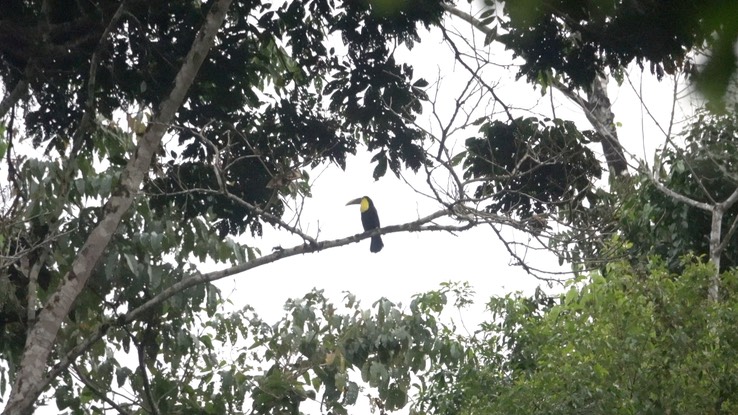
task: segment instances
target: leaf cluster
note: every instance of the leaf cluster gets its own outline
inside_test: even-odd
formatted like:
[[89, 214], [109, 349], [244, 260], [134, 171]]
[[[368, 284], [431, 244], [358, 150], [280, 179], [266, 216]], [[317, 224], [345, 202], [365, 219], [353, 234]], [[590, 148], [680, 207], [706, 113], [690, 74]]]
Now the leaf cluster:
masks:
[[502, 33], [498, 38], [516, 55], [526, 59], [518, 74], [536, 83], [543, 75], [551, 72], [562, 77], [576, 87], [588, 88], [597, 75], [608, 69], [617, 72], [635, 60], [642, 68], [647, 64], [658, 77], [681, 70], [692, 71], [688, 53], [695, 49], [701, 49], [706, 44], [713, 47], [713, 55], [701, 79], [712, 97], [720, 97], [724, 93], [730, 77], [737, 68], [731, 49], [738, 37], [738, 26], [735, 22], [738, 11], [734, 2], [727, 0], [695, 1], [689, 0], [672, 2], [652, 1], [592, 1], [584, 3], [576, 0], [518, 0], [501, 2], [486, 0], [487, 14], [499, 14], [505, 17], [497, 20]]
[[736, 409], [735, 394], [738, 384], [734, 375], [738, 358], [735, 352], [738, 340], [733, 327], [737, 318], [735, 272], [723, 273], [725, 296], [719, 303], [708, 300], [707, 291], [713, 271], [712, 267], [694, 258], [686, 258], [680, 275], [669, 272], [665, 263], [655, 258], [640, 272], [624, 262], [611, 263], [607, 270], [608, 278], [597, 275], [574, 282], [566, 292], [554, 300], [538, 294], [532, 297], [513, 295], [493, 299], [489, 304], [493, 319], [483, 326], [470, 348], [479, 360], [456, 379], [447, 395], [453, 397], [457, 405], [445, 405], [440, 413], [449, 414], [486, 413], [491, 414], [522, 413], [536, 414], [633, 413], [729, 413]]
[[[632, 242], [631, 256], [642, 258], [649, 255], [658, 255], [664, 258], [673, 270], [679, 270], [680, 259], [684, 254], [708, 255], [711, 226], [711, 213], [679, 201], [663, 193], [645, 175], [637, 178], [631, 191], [623, 192], [618, 216], [624, 239]], [[655, 161], [662, 168], [658, 171], [659, 179], [668, 188], [697, 201], [711, 204], [723, 202], [738, 186], [738, 178], [735, 167], [738, 160], [738, 134], [735, 115], [718, 115], [700, 114], [679, 138], [683, 146], [665, 149]], [[738, 214], [738, 209], [734, 205], [724, 214], [722, 238], [727, 237], [728, 241], [721, 261], [725, 270], [737, 266], [733, 253], [738, 245], [735, 233], [727, 234]]]
[[489, 212], [513, 215], [522, 218], [529, 218], [536, 214], [553, 212], [559, 209], [580, 209], [585, 202], [593, 203], [595, 195], [591, 189], [591, 182], [600, 177], [601, 167], [591, 150], [586, 147], [588, 140], [571, 122], [559, 120], [539, 120], [535, 118], [517, 118], [508, 123], [500, 121], [485, 121], [480, 128], [482, 137], [466, 139], [467, 157], [464, 162], [464, 179], [479, 181], [474, 194], [475, 198], [492, 200], [486, 207]]

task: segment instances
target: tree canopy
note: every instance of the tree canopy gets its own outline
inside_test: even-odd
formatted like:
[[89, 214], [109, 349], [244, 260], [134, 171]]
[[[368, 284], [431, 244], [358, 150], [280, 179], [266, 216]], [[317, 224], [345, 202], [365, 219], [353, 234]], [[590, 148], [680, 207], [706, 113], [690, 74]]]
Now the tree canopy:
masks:
[[[738, 27], [734, 19], [738, 14], [738, 6], [729, 0], [660, 2], [656, 1], [596, 1], [586, 3], [568, 0], [521, 0], [501, 2], [485, 0], [488, 9], [479, 17], [488, 22], [496, 20], [501, 31], [500, 39], [506, 46], [525, 59], [519, 73], [535, 82], [546, 78], [550, 72], [565, 78], [574, 86], [587, 88], [603, 70], [608, 69], [619, 72], [634, 61], [641, 67], [647, 66], [658, 78], [681, 71], [697, 76], [705, 91], [714, 98], [722, 97], [737, 66], [733, 47], [738, 37]], [[711, 58], [704, 67], [689, 54], [706, 46], [710, 49]]]

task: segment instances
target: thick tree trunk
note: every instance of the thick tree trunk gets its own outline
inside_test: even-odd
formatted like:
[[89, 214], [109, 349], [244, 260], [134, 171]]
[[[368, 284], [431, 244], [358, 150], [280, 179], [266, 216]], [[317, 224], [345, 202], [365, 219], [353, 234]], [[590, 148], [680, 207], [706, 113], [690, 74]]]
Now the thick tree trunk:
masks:
[[607, 79], [604, 77], [597, 77], [594, 81], [591, 88], [587, 93], [587, 99], [583, 104], [587, 118], [600, 136], [604, 155], [611, 175], [618, 176], [623, 174], [627, 174], [627, 164], [614, 122], [614, 115], [611, 110], [611, 102], [607, 94]]
[[722, 253], [721, 244], [723, 211], [722, 206], [717, 206], [713, 208], [712, 213], [711, 230], [709, 240], [710, 258], [715, 268], [715, 273], [711, 278], [708, 290], [708, 297], [711, 301], [715, 302], [719, 301], [721, 259]]
[[66, 275], [57, 291], [49, 298], [28, 336], [21, 362], [4, 414], [32, 414], [34, 403], [43, 390], [48, 360], [62, 322], [71, 309], [73, 303], [84, 288], [93, 270], [116, 230], [123, 216], [129, 209], [150, 166], [153, 155], [159, 146], [163, 136], [185, 98], [187, 92], [213, 43], [214, 38], [225, 19], [226, 13], [232, 0], [218, 0], [212, 6], [203, 25], [198, 34], [175, 79], [175, 84], [170, 94], [161, 104], [157, 115], [140, 141], [135, 151], [121, 175], [121, 184], [104, 206], [105, 215], [93, 230], [72, 264], [72, 270]]

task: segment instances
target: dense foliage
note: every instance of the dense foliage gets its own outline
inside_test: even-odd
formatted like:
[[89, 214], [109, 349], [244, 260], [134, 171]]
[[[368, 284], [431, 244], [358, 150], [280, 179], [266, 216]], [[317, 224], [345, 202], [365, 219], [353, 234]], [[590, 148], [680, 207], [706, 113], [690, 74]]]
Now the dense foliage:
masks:
[[525, 59], [519, 73], [534, 82], [545, 81], [547, 74], [551, 72], [568, 80], [573, 86], [589, 88], [596, 76], [607, 68], [617, 73], [634, 61], [642, 67], [646, 66], [660, 78], [684, 70], [691, 72], [695, 63], [689, 53], [706, 45], [711, 48], [711, 57], [699, 80], [707, 93], [714, 97], [722, 97], [736, 68], [734, 45], [738, 38], [738, 6], [731, 0], [714, 0], [706, 1], [684, 0], [668, 2], [660, 1], [595, 1], [583, 3], [576, 0], [517, 0], [501, 2], [485, 0], [488, 10], [481, 16], [488, 21], [498, 20], [501, 30], [500, 38], [506, 46]]
[[567, 210], [581, 209], [584, 202], [594, 203], [591, 183], [601, 177], [601, 165], [587, 145], [588, 140], [572, 123], [556, 119], [549, 123], [532, 118], [517, 118], [510, 123], [494, 120], [485, 121], [481, 127], [482, 138], [470, 138], [466, 140], [467, 156], [464, 162], [464, 178], [480, 181], [473, 195], [481, 199], [490, 198], [490, 203], [486, 208], [489, 212], [510, 214], [526, 219], [536, 215], [553, 212], [558, 209]]
[[190, 413], [209, 414], [242, 413], [244, 407], [257, 414], [298, 414], [305, 411], [305, 406], [317, 408], [323, 413], [345, 414], [357, 401], [367, 404], [367, 395], [373, 405], [381, 405], [383, 410], [392, 411], [407, 405], [412, 383], [418, 379], [429, 379], [444, 370], [452, 370], [463, 360], [462, 347], [450, 330], [441, 323], [440, 314], [449, 301], [466, 301], [464, 286], [448, 285], [436, 291], [418, 295], [406, 308], [382, 298], [366, 309], [350, 293], [339, 303], [331, 302], [320, 290], [286, 302], [284, 317], [276, 322], [265, 322], [250, 308], [228, 313], [210, 307], [204, 322], [180, 321], [181, 325], [159, 324], [151, 335], [160, 337], [156, 343], [146, 343], [130, 336], [131, 329], [115, 330], [110, 336], [123, 342], [117, 346], [145, 361], [150, 374], [146, 377], [122, 364], [117, 356], [107, 355], [94, 362], [95, 371], [78, 370], [74, 375], [94, 378], [94, 383], [85, 385], [75, 384], [67, 374], [56, 390], [56, 403], [60, 409], [80, 413], [86, 410], [97, 411], [106, 404], [96, 389], [108, 384], [132, 390], [150, 390], [161, 413]]
[[[398, 173], [402, 162], [417, 170], [422, 163], [421, 134], [402, 119], [419, 113], [422, 91], [413, 87], [412, 69], [395, 63], [386, 40], [393, 38], [399, 42], [417, 40], [417, 23], [431, 24], [439, 21], [442, 10], [438, 2], [417, 2], [400, 15], [377, 16], [366, 3], [349, 2], [336, 8], [330, 1], [288, 2], [278, 7], [255, 1], [234, 2], [231, 14], [188, 96], [187, 105], [177, 114], [175, 134], [180, 146], [160, 161], [161, 176], [150, 184], [150, 191], [167, 193], [193, 187], [216, 188], [210, 163], [217, 159], [228, 168], [224, 173], [229, 192], [280, 216], [283, 208], [275, 192], [283, 189], [288, 175], [303, 166], [328, 161], [344, 166], [346, 155], [356, 152], [359, 129], [380, 163]], [[92, 139], [97, 125], [81, 125], [85, 111], [109, 120], [119, 108], [135, 115], [138, 110], [153, 111], [167, 92], [208, 6], [199, 2], [133, 1], [124, 2], [125, 12], [107, 39], [100, 39], [120, 2], [52, 2], [45, 11], [38, 1], [15, 1], [5, 7], [0, 23], [0, 77], [7, 92], [22, 82], [28, 83], [34, 103], [23, 115], [23, 124], [37, 148], [63, 154], [70, 148], [88, 160], [101, 146]], [[155, 208], [173, 200], [184, 207], [185, 216], [191, 218], [211, 208], [220, 219], [217, 226], [221, 234], [239, 234], [249, 227], [258, 234], [262, 227], [256, 216], [222, 197], [191, 194], [152, 199]], [[340, 53], [326, 45], [326, 37], [343, 42], [348, 53]], [[332, 103], [327, 109], [319, 94], [323, 86]], [[110, 157], [111, 162], [122, 165], [124, 157]], [[89, 63], [95, 57], [97, 66], [91, 70]], [[388, 103], [389, 109], [376, 102]]]
[[447, 390], [425, 396], [424, 413], [449, 414], [485, 413], [490, 414], [526, 413], [531, 414], [592, 414], [735, 413], [738, 403], [735, 399], [738, 382], [736, 375], [738, 338], [734, 330], [738, 317], [736, 299], [738, 285], [734, 271], [723, 274], [725, 292], [723, 301], [717, 303], [709, 301], [706, 294], [712, 271], [711, 266], [693, 258], [686, 258], [681, 274], [672, 274], [662, 261], [654, 259], [639, 271], [623, 262], [609, 264], [607, 278], [598, 274], [574, 282], [564, 294], [553, 299], [540, 293], [532, 297], [513, 295], [493, 298], [489, 304], [491, 317], [468, 347], [475, 358], [459, 371], [453, 382], [445, 383]]

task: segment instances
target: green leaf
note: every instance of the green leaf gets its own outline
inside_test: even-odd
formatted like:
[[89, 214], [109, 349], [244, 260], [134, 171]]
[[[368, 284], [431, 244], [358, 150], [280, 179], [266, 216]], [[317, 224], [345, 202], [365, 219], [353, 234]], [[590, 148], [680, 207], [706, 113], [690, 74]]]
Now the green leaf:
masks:
[[349, 405], [354, 405], [357, 400], [359, 392], [359, 387], [357, 383], [351, 381], [347, 383], [346, 388], [344, 394], [344, 404]]
[[381, 363], [377, 362], [371, 362], [369, 369], [369, 375], [368, 379], [369, 383], [372, 387], [376, 387], [385, 383], [388, 379], [389, 374], [385, 365]]
[[134, 275], [138, 275], [139, 269], [139, 264], [136, 258], [133, 254], [125, 253], [124, 258], [129, 269]]
[[1, 123], [0, 125], [0, 160], [4, 159], [8, 146], [7, 142], [3, 139], [4, 135], [4, 129]]
[[206, 346], [208, 350], [214, 350], [214, 349], [211, 336], [207, 335], [203, 335], [199, 337], [199, 341], [203, 343]]
[[147, 269], [149, 278], [149, 283], [151, 288], [158, 288], [161, 284], [163, 271], [157, 266], [147, 265]]
[[466, 157], [467, 153], [466, 151], [462, 151], [457, 154], [451, 159], [451, 166], [457, 167], [464, 159]]
[[487, 46], [497, 39], [498, 35], [497, 30], [497, 26], [493, 26], [490, 30], [485, 36], [484, 41], [484, 46]]
[[206, 311], [209, 317], [213, 317], [215, 314], [220, 303], [219, 298], [219, 291], [216, 287], [212, 285], [207, 285], [207, 296]]
[[130, 371], [126, 368], [118, 367], [115, 372], [116, 376], [117, 386], [120, 388], [122, 388], [128, 378], [129, 374]]
[[373, 172], [373, 179], [377, 180], [382, 177], [386, 174], [387, 167], [388, 165], [388, 161], [384, 152], [376, 154], [372, 161], [376, 160], [377, 164]]

